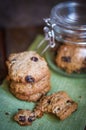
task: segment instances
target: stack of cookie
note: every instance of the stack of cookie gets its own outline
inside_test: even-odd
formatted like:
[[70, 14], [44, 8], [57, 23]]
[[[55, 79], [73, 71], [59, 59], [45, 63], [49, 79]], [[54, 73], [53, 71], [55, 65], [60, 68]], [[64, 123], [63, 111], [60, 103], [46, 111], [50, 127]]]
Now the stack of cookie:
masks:
[[41, 96], [45, 95], [50, 89], [50, 72], [46, 62], [45, 59], [38, 54], [34, 51], [26, 51], [24, 52], [23, 52], [12, 54], [11, 53], [6, 62], [6, 64], [8, 68], [8, 78], [10, 82], [10, 90], [14, 96], [15, 95], [18, 99], [29, 101], [35, 101], [39, 100]]

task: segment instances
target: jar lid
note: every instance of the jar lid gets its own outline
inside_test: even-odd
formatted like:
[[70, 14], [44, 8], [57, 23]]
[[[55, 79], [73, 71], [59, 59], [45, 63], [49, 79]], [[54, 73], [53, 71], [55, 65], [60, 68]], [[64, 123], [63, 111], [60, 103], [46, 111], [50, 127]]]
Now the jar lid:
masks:
[[53, 28], [55, 31], [56, 32], [65, 33], [71, 35], [72, 33], [72, 36], [75, 35], [79, 37], [79, 38], [83, 38], [85, 42], [86, 45], [86, 4], [77, 2], [64, 2], [59, 4], [58, 4], [52, 8], [50, 16], [50, 20], [51, 24], [53, 24], [56, 26], [53, 26]]
[[81, 3], [73, 2], [65, 2], [61, 3], [55, 6], [51, 11], [51, 19], [53, 19], [57, 25], [60, 24], [60, 25], [64, 24], [69, 28], [70, 28], [74, 27], [75, 29], [84, 30], [82, 29], [86, 30], [86, 4], [82, 3], [84, 4]]

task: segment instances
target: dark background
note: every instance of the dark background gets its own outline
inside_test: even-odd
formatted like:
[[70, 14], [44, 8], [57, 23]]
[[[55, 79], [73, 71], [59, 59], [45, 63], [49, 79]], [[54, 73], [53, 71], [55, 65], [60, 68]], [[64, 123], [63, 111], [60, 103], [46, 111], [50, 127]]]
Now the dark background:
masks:
[[49, 17], [49, 14], [51, 9], [54, 5], [59, 3], [60, 1], [64, 1], [62, 0], [0, 0], [0, 26], [3, 27], [16, 27], [14, 26], [19, 27], [19, 26], [22, 27], [20, 26], [24, 27], [30, 25], [38, 25], [43, 23], [43, 20], [42, 22], [43, 17]]

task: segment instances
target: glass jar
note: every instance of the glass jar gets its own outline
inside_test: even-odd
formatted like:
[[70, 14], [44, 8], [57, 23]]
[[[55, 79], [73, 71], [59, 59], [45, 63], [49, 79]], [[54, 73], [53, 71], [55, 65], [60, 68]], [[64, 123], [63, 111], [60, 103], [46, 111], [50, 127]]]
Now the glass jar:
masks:
[[49, 49], [46, 54], [46, 58], [49, 64], [56, 72], [60, 72], [61, 74], [76, 77], [86, 77], [86, 12], [86, 6], [84, 3], [70, 2], [63, 2], [53, 7], [50, 14], [50, 18], [44, 19], [48, 29], [47, 29], [52, 35], [52, 30], [54, 34], [55, 35], [49, 36], [51, 37], [51, 41], [54, 41], [52, 40], [54, 37], [56, 46], [52, 49]]

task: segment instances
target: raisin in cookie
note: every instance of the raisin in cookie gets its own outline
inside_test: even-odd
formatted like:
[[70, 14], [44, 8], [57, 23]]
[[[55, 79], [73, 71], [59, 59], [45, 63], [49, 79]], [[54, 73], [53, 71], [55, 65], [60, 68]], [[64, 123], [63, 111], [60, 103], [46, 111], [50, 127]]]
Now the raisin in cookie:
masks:
[[31, 125], [33, 121], [37, 118], [38, 118], [42, 117], [43, 113], [39, 110], [37, 110], [34, 112], [33, 112], [29, 110], [25, 110], [21, 109], [22, 110], [19, 110], [17, 114], [14, 116], [14, 120], [20, 124], [22, 126]]
[[68, 45], [64, 44], [66, 45], [61, 45], [57, 51], [57, 54], [55, 59], [56, 63], [57, 66], [63, 69], [67, 72], [70, 73], [75, 72], [79, 72], [84, 69], [86, 70], [86, 47], [77, 46], [73, 45]]
[[49, 70], [46, 62], [45, 59], [38, 54], [34, 51], [27, 51], [18, 53], [12, 54], [11, 53], [7, 61], [6, 62], [8, 69], [8, 73], [9, 79], [14, 81], [17, 82], [28, 83], [32, 83], [36, 82], [40, 80], [49, 73]]
[[49, 69], [47, 65], [47, 63], [43, 57], [42, 57], [34, 51], [26, 51], [24, 52], [13, 54], [10, 55], [6, 63], [8, 68], [8, 79], [10, 83], [10, 84], [9, 88], [11, 93], [17, 98], [22, 100], [31, 101], [35, 101], [39, 100], [41, 96], [46, 94], [50, 89], [50, 73]]
[[[18, 113], [17, 112], [14, 116], [14, 120], [18, 122], [21, 125], [29, 125], [30, 123], [30, 126], [33, 121], [34, 120], [37, 118], [38, 118], [42, 117], [44, 113], [50, 113], [54, 114], [61, 120], [63, 120], [70, 116], [76, 109], [77, 111], [78, 105], [78, 104], [70, 98], [68, 94], [67, 93], [63, 91], [60, 91], [51, 95], [42, 97], [35, 108], [31, 113], [31, 110], [29, 114], [28, 111], [30, 110], [19, 110]], [[25, 120], [20, 119], [22, 118], [23, 116]], [[32, 115], [34, 116], [31, 116]]]
[[44, 96], [41, 100], [40, 98], [40, 101], [37, 106], [36, 109], [39, 109], [43, 112], [49, 113], [53, 113], [54, 114], [62, 120], [63, 120], [69, 116], [70, 116], [72, 112], [76, 110], [78, 105], [77, 104], [77, 103], [72, 100], [68, 95], [66, 92], [62, 91], [61, 91], [59, 92], [58, 92], [48, 96]]

